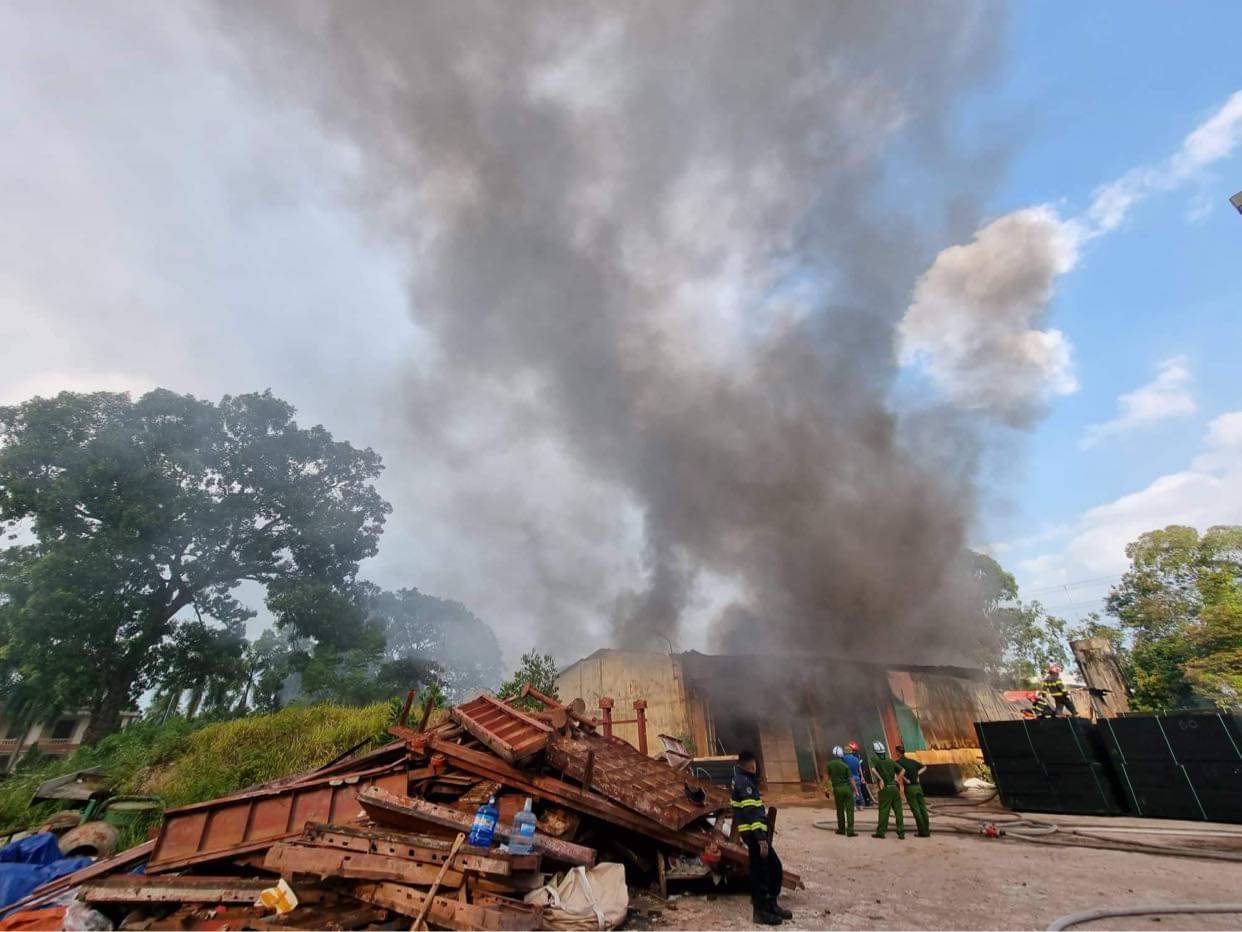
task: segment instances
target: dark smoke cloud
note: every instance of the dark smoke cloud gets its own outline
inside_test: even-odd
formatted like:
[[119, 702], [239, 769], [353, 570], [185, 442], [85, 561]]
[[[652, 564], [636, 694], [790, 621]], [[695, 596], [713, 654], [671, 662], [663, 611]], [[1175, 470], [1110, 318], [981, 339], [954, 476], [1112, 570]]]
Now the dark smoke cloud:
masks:
[[[422, 439], [416, 454], [469, 462], [511, 444], [545, 443], [610, 494], [598, 509], [641, 516], [646, 586], [622, 592], [598, 562], [580, 568], [539, 564], [545, 547], [538, 527], [508, 558], [540, 565], [526, 603], [544, 606], [544, 645], [564, 651], [591, 600], [612, 604], [613, 643], [655, 649], [676, 631], [705, 573], [736, 595], [715, 629], [722, 647], [928, 656], [925, 635], [942, 652], [959, 650], [976, 636], [962, 620], [960, 556], [971, 516], [977, 448], [972, 433], [950, 414], [931, 409], [893, 413], [894, 327], [930, 254], [926, 240], [971, 228], [970, 183], [992, 169], [956, 154], [945, 132], [958, 101], [991, 67], [998, 28], [971, 5], [694, 3], [451, 3], [225, 4], [218, 16], [260, 81], [292, 103], [309, 106], [356, 153], [358, 198], [378, 229], [408, 245], [410, 311], [434, 342], [435, 362], [409, 374], [407, 417]], [[521, 539], [513, 524], [520, 502], [470, 493], [461, 515], [477, 528], [480, 550]], [[885, 179], [902, 177], [917, 209], [900, 207]]]

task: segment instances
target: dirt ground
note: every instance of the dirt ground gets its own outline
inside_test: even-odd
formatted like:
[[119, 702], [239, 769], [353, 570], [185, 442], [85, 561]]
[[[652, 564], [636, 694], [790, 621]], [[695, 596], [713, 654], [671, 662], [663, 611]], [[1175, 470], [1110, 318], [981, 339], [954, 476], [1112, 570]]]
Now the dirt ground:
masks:
[[[1242, 863], [1038, 844], [1007, 837], [1000, 840], [936, 829], [951, 824], [933, 814], [932, 837], [898, 840], [891, 830], [884, 840], [869, 837], [875, 826], [875, 809], [861, 810], [857, 824], [858, 837], [850, 838], [814, 828], [815, 820], [836, 819], [831, 808], [781, 808], [775, 847], [785, 865], [800, 875], [807, 888], [782, 896], [795, 918], [783, 926], [801, 929], [1043, 929], [1062, 915], [1109, 905], [1233, 902], [1242, 900]], [[667, 907], [641, 915], [636, 925], [652, 929], [751, 929], [750, 903], [745, 893], [684, 892], [673, 889]], [[1242, 929], [1242, 914], [1211, 916], [1170, 915], [1099, 921], [1076, 927], [1082, 929]], [[1119, 828], [1156, 825], [1202, 833], [1207, 827], [1200, 823], [1035, 815], [1037, 819], [1111, 828], [1115, 838], [1159, 843], [1162, 839], [1115, 832]], [[1211, 843], [1242, 851], [1242, 839], [1231, 839], [1216, 835]], [[1211, 831], [1242, 833], [1242, 826], [1210, 826]], [[1169, 843], [1193, 843], [1193, 837], [1172, 837]]]

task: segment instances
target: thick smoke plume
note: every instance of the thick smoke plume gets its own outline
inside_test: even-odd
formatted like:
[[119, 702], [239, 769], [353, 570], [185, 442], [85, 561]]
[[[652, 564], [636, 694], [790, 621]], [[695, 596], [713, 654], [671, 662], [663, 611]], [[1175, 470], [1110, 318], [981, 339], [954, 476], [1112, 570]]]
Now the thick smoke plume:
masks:
[[[968, 4], [921, 7], [867, 3], [451, 3], [227, 4], [217, 18], [246, 52], [246, 66], [291, 103], [311, 106], [356, 155], [359, 198], [380, 231], [409, 245], [411, 313], [434, 344], [434, 361], [412, 374], [408, 415], [433, 446], [470, 458], [471, 417], [556, 447], [593, 481], [619, 491], [599, 508], [633, 508], [641, 515], [646, 586], [619, 593], [615, 580], [595, 579], [612, 604], [613, 644], [659, 649], [676, 628], [705, 576], [733, 594], [715, 627], [718, 645], [740, 650], [854, 653], [877, 649], [891, 657], [959, 656], [978, 634], [963, 614], [961, 553], [971, 517], [975, 446], [953, 416], [933, 410], [892, 412], [895, 325], [935, 241], [973, 226], [969, 180], [989, 173], [957, 155], [943, 132], [958, 97], [989, 69], [996, 24], [981, 24]], [[554, 605], [562, 594], [551, 579], [541, 598]], [[895, 172], [911, 189], [885, 187]]]

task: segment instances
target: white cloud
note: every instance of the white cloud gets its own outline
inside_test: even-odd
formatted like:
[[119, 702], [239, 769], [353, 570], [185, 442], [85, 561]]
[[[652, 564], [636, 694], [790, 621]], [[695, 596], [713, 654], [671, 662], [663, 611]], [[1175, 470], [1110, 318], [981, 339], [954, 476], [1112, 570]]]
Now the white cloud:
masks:
[[35, 396], [53, 397], [63, 391], [86, 393], [99, 391], [118, 392], [129, 392], [133, 397], [138, 397], [156, 386], [155, 380], [133, 373], [78, 371], [56, 371], [44, 370], [13, 382], [0, 382], [0, 404], [10, 405], [19, 403]]
[[1193, 458], [1188, 468], [1158, 477], [1146, 487], [1084, 512], [1074, 524], [1074, 531], [1063, 548], [1022, 561], [1018, 565], [1024, 588], [1042, 588], [1088, 578], [1119, 576], [1129, 567], [1124, 547], [1144, 532], [1174, 524], [1194, 526], [1201, 530], [1213, 525], [1242, 523], [1242, 410], [1220, 415], [1207, 426], [1203, 450]]
[[916, 284], [912, 302], [899, 326], [899, 345], [902, 362], [918, 361], [953, 402], [962, 408], [988, 411], [1011, 423], [1025, 422], [1048, 396], [1076, 391], [1069, 343], [1060, 331], [1040, 328], [1056, 279], [1074, 267], [1078, 258], [1078, 236], [1074, 227], [1060, 218], [1052, 207], [1046, 205], [1009, 213], [979, 230], [971, 243], [945, 248]]
[[[1024, 208], [991, 221], [977, 231], [971, 243], [944, 248], [918, 282], [897, 334], [901, 362], [920, 366], [943, 393], [960, 408], [981, 411], [1011, 425], [1026, 422], [1053, 396], [1070, 393], [1078, 387], [1071, 365], [1072, 347], [1060, 331], [1043, 327], [1057, 280], [1076, 266], [1082, 245], [1119, 227], [1136, 204], [1155, 193], [1172, 190], [1202, 175], [1209, 166], [1231, 155], [1242, 142], [1242, 91], [1236, 92], [1206, 120], [1185, 137], [1177, 152], [1154, 166], [1140, 166], [1097, 190], [1089, 207], [1077, 218], [1062, 219], [1049, 205]], [[1191, 218], [1203, 212], [1192, 205]]]
[[1156, 376], [1149, 382], [1118, 398], [1118, 415], [1109, 421], [1089, 426], [1080, 444], [1085, 449], [1098, 445], [1102, 440], [1147, 427], [1167, 419], [1194, 413], [1197, 407], [1192, 392], [1193, 377], [1187, 358], [1179, 355], [1163, 361], [1158, 367]]

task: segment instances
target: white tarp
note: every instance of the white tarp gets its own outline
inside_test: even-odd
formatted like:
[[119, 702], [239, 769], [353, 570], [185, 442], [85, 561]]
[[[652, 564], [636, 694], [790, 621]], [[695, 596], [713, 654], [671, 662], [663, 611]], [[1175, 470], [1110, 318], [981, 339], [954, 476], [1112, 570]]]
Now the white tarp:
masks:
[[624, 866], [618, 863], [602, 863], [592, 868], [578, 867], [569, 871], [558, 881], [540, 888], [526, 895], [525, 902], [544, 906], [544, 928], [556, 930], [606, 930], [618, 928], [626, 917], [628, 906], [628, 891], [625, 880]]

